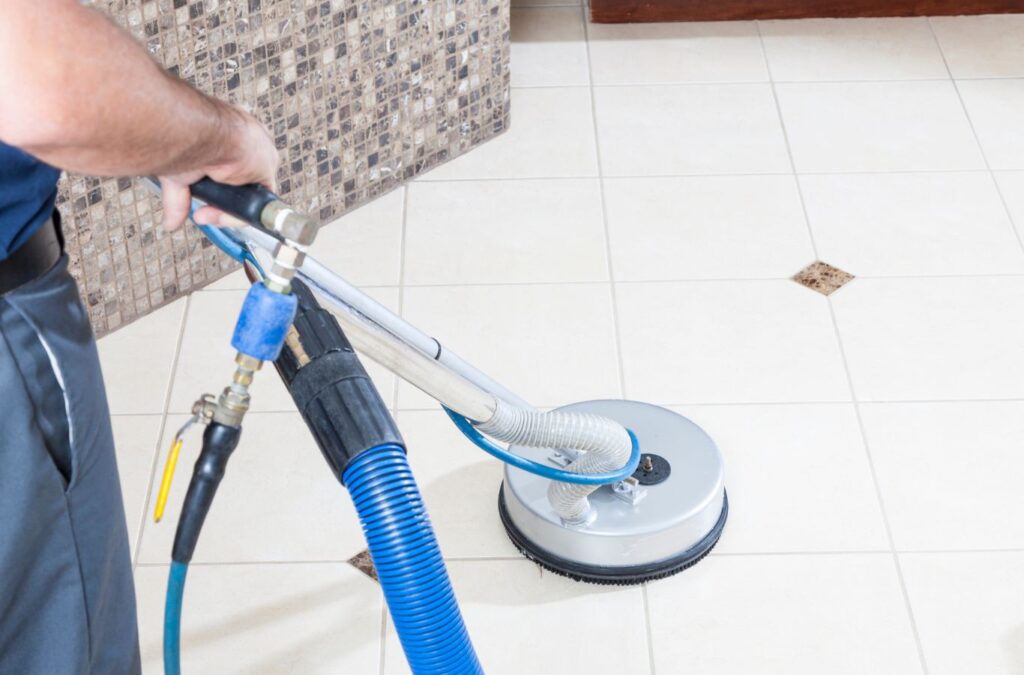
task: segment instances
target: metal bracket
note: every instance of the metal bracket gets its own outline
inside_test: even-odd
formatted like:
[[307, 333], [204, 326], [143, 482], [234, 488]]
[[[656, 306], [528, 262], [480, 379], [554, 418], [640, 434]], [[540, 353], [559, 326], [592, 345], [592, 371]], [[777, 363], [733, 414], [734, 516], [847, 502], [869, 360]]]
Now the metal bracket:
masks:
[[612, 490], [616, 497], [634, 506], [640, 502], [647, 494], [647, 490], [642, 486], [636, 478], [630, 477], [612, 485]]

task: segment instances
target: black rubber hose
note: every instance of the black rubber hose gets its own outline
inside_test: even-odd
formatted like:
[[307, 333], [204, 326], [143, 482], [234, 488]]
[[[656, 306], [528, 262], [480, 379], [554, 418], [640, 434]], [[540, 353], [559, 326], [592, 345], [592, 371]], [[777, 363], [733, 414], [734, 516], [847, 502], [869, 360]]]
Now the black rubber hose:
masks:
[[279, 199], [271, 191], [259, 184], [251, 184], [240, 186], [234, 186], [221, 183], [205, 177], [190, 186], [192, 196], [206, 203], [261, 229], [266, 229], [261, 220], [262, 212], [268, 204]]
[[196, 463], [183, 506], [176, 533], [172, 551], [172, 559], [176, 562], [188, 564], [191, 559], [200, 533], [218, 487], [225, 473], [227, 462], [238, 444], [241, 433], [241, 427], [232, 427], [215, 422], [211, 422], [204, 432], [202, 450]]

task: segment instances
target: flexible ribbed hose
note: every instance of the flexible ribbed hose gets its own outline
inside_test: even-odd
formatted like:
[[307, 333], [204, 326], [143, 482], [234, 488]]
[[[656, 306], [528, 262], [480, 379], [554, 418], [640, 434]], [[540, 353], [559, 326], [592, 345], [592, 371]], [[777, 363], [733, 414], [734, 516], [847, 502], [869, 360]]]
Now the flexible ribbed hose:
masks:
[[454, 595], [428, 515], [403, 450], [395, 445], [383, 445], [357, 455], [345, 470], [343, 480], [353, 499], [391, 616], [410, 667], [415, 674], [483, 674], [482, 669], [476, 656]]
[[[548, 448], [566, 448], [584, 453], [570, 464], [566, 469], [575, 473], [605, 473], [621, 469], [629, 460], [632, 443], [628, 433], [623, 426], [607, 418], [592, 414], [561, 411], [542, 412], [515, 407], [499, 401], [494, 417], [476, 426], [480, 431], [496, 439], [515, 445]], [[577, 523], [585, 522], [590, 511], [588, 495], [601, 486], [571, 484], [562, 482], [552, 482], [547, 493], [553, 510], [566, 522]]]

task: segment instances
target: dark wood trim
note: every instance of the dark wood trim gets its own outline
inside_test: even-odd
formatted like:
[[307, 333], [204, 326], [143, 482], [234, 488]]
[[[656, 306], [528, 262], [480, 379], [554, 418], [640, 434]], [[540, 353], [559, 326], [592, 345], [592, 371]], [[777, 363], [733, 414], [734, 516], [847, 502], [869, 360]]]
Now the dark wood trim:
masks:
[[786, 19], [820, 17], [876, 17], [979, 14], [1024, 12], [1024, 0], [591, 0], [591, 18], [596, 23], [742, 20], [763, 19]]

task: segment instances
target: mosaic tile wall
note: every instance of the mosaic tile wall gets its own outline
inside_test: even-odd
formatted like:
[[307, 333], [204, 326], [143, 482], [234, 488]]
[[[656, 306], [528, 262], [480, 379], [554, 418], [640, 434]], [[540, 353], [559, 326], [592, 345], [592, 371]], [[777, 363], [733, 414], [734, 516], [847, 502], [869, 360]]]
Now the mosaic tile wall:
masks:
[[[92, 4], [130, 30], [165, 67], [212, 95], [249, 106], [272, 130], [284, 161], [278, 178], [282, 197], [326, 222], [390, 190], [414, 176], [460, 154], [504, 131], [509, 125], [509, 0], [93, 0]], [[59, 201], [72, 266], [96, 333], [102, 335], [228, 273], [234, 266], [191, 227], [168, 235], [160, 226], [159, 201], [131, 179], [100, 179], [71, 175], [63, 179]]]

